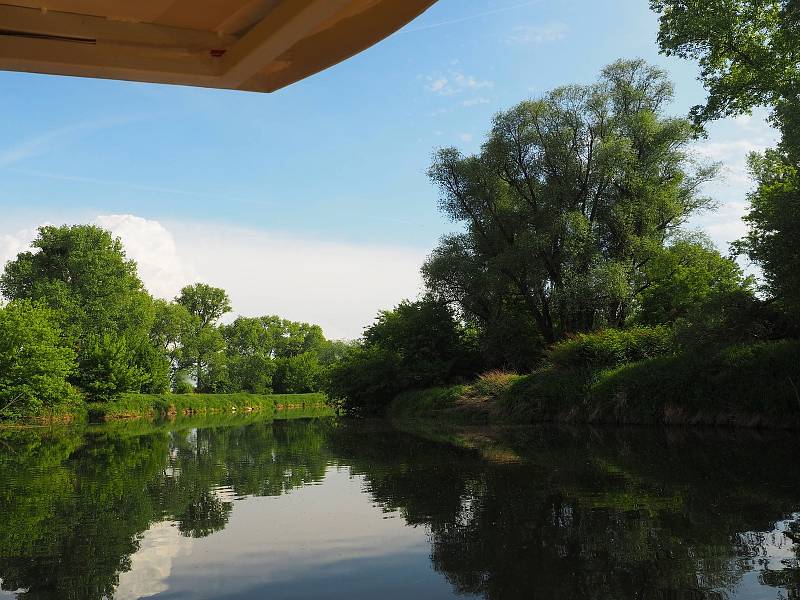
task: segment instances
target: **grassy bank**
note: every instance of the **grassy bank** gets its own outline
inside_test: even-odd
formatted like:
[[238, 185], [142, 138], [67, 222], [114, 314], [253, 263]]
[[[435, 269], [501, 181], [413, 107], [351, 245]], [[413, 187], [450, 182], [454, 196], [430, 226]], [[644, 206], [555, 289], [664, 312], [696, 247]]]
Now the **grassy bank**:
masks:
[[263, 412], [273, 412], [289, 410], [315, 410], [330, 411], [325, 404], [325, 396], [320, 393], [296, 394], [275, 394], [263, 395], [243, 393], [227, 394], [124, 394], [115, 402], [88, 404], [88, 416], [90, 420], [104, 420], [143, 417], [204, 414]]
[[310, 416], [333, 415], [334, 411], [326, 402], [326, 396], [321, 393], [291, 394], [274, 394], [262, 395], [245, 393], [225, 394], [148, 394], [131, 393], [121, 395], [119, 399], [109, 402], [83, 402], [66, 404], [30, 415], [22, 415], [12, 420], [0, 420], [0, 427], [13, 427], [31, 425], [47, 425], [105, 421], [121, 419], [170, 417], [177, 416], [264, 413], [277, 414], [285, 412]]
[[484, 375], [472, 384], [410, 392], [397, 396], [390, 406], [390, 414], [397, 418], [434, 417], [460, 421], [523, 423], [555, 421], [594, 423], [731, 425], [735, 426], [800, 428], [800, 341], [777, 341], [731, 347], [714, 353], [685, 352], [653, 357], [609, 367], [571, 361], [551, 362], [528, 376], [498, 373]]

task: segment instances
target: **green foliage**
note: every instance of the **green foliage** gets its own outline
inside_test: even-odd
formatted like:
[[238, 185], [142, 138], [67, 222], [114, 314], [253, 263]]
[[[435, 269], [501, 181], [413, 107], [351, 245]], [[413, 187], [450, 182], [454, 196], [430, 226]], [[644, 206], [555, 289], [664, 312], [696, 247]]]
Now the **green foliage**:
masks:
[[189, 394], [194, 392], [195, 390], [194, 386], [190, 380], [188, 374], [184, 371], [178, 370], [174, 376], [172, 387], [172, 392], [178, 394]]
[[217, 319], [231, 310], [230, 302], [227, 294], [224, 290], [201, 283], [183, 287], [175, 302], [184, 307], [192, 318], [190, 329], [184, 332], [182, 338], [179, 367], [191, 371], [194, 377], [197, 391], [205, 393], [224, 390], [227, 386], [227, 376], [224, 351], [225, 343], [221, 332], [216, 326]]
[[[0, 290], [11, 300], [24, 299], [43, 303], [50, 307], [60, 327], [64, 343], [75, 350], [80, 368], [74, 375], [74, 381], [91, 393], [105, 393], [118, 387], [117, 383], [108, 385], [101, 379], [92, 379], [90, 373], [103, 377], [110, 372], [111, 364], [127, 363], [131, 370], [146, 373], [154, 364], [152, 354], [147, 348], [154, 315], [153, 301], [139, 280], [134, 262], [126, 259], [120, 240], [101, 228], [89, 225], [40, 227], [38, 236], [31, 245], [38, 251], [24, 252], [8, 263], [0, 280]], [[102, 345], [112, 354], [104, 358], [100, 356]], [[153, 381], [151, 377], [142, 377], [137, 380], [142, 384]], [[106, 385], [107, 391], [98, 392]], [[134, 380], [123, 376], [126, 382]]]
[[716, 353], [699, 356], [693, 352], [625, 365], [600, 374], [590, 393], [590, 403], [598, 414], [609, 420], [639, 422], [693, 422], [723, 424], [758, 424], [788, 426], [800, 424], [800, 366], [800, 342], [785, 340], [728, 347]]
[[800, 8], [794, 0], [729, 0], [709, 2], [702, 0], [650, 0], [651, 8], [660, 14], [659, 46], [664, 54], [697, 60], [700, 67], [700, 79], [709, 94], [705, 105], [692, 108], [692, 116], [698, 124], [722, 117], [749, 112], [754, 106], [775, 106], [780, 113], [797, 120], [796, 111], [800, 81], [800, 62], [796, 43], [800, 35]]
[[653, 257], [645, 267], [648, 285], [641, 293], [641, 304], [636, 320], [648, 325], [671, 324], [680, 319], [692, 316], [709, 304], [721, 301], [724, 297], [740, 293], [749, 294], [753, 285], [752, 278], [744, 277], [741, 269], [733, 259], [722, 256], [705, 237], [697, 239], [686, 238], [679, 239]]
[[389, 413], [392, 417], [401, 418], [430, 417], [443, 410], [452, 409], [459, 400], [463, 398], [466, 390], [465, 386], [459, 385], [445, 387], [435, 387], [422, 390], [413, 390], [400, 393], [392, 400], [389, 409]]
[[340, 340], [327, 340], [317, 349], [317, 354], [320, 364], [324, 367], [330, 366], [345, 357], [349, 350], [354, 346], [355, 342]]
[[[698, 195], [698, 186], [714, 174], [714, 167], [695, 168], [685, 152], [694, 132], [690, 122], [663, 114], [672, 97], [672, 87], [664, 72], [639, 60], [617, 62], [605, 68], [595, 85], [559, 87], [540, 99], [521, 103], [495, 117], [491, 131], [478, 156], [464, 156], [454, 147], [438, 151], [428, 174], [441, 190], [440, 207], [452, 220], [466, 224], [464, 233], [446, 235], [423, 267], [426, 285], [440, 300], [457, 303], [464, 313], [476, 319], [482, 328], [496, 328], [506, 315], [528, 327], [507, 327], [512, 347], [530, 347], [530, 325], [536, 325], [541, 343], [550, 344], [569, 332], [588, 331], [604, 326], [622, 327], [630, 320], [647, 280], [645, 266], [688, 216], [709, 205], [709, 200]], [[526, 342], [515, 340], [515, 329]]]
[[577, 334], [553, 346], [547, 353], [549, 361], [560, 368], [599, 369], [613, 367], [626, 363], [638, 361], [674, 352], [676, 348], [672, 331], [665, 327], [635, 327], [628, 329], [607, 329], [585, 334]]
[[245, 355], [229, 354], [227, 360], [227, 366], [230, 389], [237, 390], [258, 394], [265, 394], [273, 391], [273, 380], [277, 367], [274, 360], [262, 354]]
[[34, 414], [38, 411], [76, 402], [78, 395], [67, 380], [75, 367], [75, 353], [64, 345], [52, 311], [44, 307], [22, 299], [0, 307], [0, 418], [19, 415]]
[[227, 294], [223, 289], [214, 287], [203, 283], [197, 283], [183, 288], [175, 301], [186, 308], [189, 313], [198, 319], [201, 327], [205, 327], [215, 324], [220, 317], [231, 310], [230, 300]]
[[767, 291], [793, 316], [800, 310], [800, 276], [796, 267], [800, 258], [800, 185], [798, 175], [800, 160], [800, 58], [797, 41], [800, 37], [800, 5], [794, 0], [781, 0], [705, 2], [698, 0], [651, 0], [651, 7], [660, 13], [659, 43], [664, 53], [699, 60], [702, 80], [708, 92], [706, 105], [693, 107], [692, 114], [698, 124], [729, 115], [748, 113], [756, 106], [771, 107], [773, 124], [780, 129], [782, 136], [778, 149], [750, 155], [750, 169], [759, 187], [749, 195], [750, 206], [745, 219], [749, 230], [747, 236], [735, 244], [738, 251], [746, 254], [763, 269]]
[[581, 408], [594, 375], [594, 369], [545, 365], [531, 374], [517, 381], [500, 396], [498, 406], [500, 414], [516, 422], [530, 422], [560, 420], [568, 419]]
[[393, 397], [401, 391], [404, 386], [401, 355], [397, 352], [380, 347], [359, 345], [351, 349], [346, 356], [328, 370], [323, 385], [323, 389], [333, 405], [351, 414], [377, 412], [390, 403]]
[[414, 302], [404, 301], [397, 305], [394, 310], [381, 312], [374, 323], [365, 330], [363, 340], [365, 346], [383, 348], [397, 353], [406, 379], [405, 387], [423, 387], [437, 381], [445, 382], [469, 368], [470, 340], [452, 310], [447, 306], [430, 298]]
[[318, 390], [320, 386], [320, 378], [322, 371], [318, 356], [313, 352], [305, 352], [299, 355], [276, 359], [275, 384], [275, 392], [280, 393], [305, 393]]
[[362, 342], [328, 370], [324, 389], [332, 400], [338, 401], [343, 409], [349, 412], [375, 412], [384, 409], [396, 394], [406, 390], [441, 385], [469, 375], [475, 367], [474, 341], [447, 306], [431, 299], [424, 299], [416, 302], [403, 301], [394, 310], [381, 312], [374, 323], [365, 330]]
[[436, 418], [446, 413], [445, 422], [485, 422], [495, 417], [497, 401], [504, 396], [519, 382], [524, 381], [524, 377], [515, 373], [496, 370], [481, 374], [473, 383], [466, 385], [462, 384], [402, 392], [396, 396], [390, 404], [388, 412], [392, 417], [407, 418], [415, 417]]
[[119, 338], [108, 335], [102, 335], [95, 339], [86, 341], [88, 346], [81, 354], [77, 377], [78, 384], [88, 395], [92, 401], [111, 401], [122, 393], [139, 390], [150, 380], [150, 374], [130, 361], [131, 353], [126, 342], [125, 338]]
[[121, 394], [113, 402], [101, 403], [91, 406], [91, 417], [95, 419], [109, 419], [148, 416], [163, 416], [228, 412], [247, 412], [255, 410], [271, 413], [286, 407], [323, 408], [325, 404], [325, 396], [320, 393], [296, 394], [261, 394], [239, 393], [189, 394], [135, 394]]
[[333, 362], [345, 352], [346, 344], [326, 341], [319, 325], [289, 321], [276, 316], [263, 316], [253, 318], [239, 317], [233, 323], [220, 327], [225, 343], [225, 348], [230, 389], [264, 393], [274, 390], [279, 393], [300, 393], [319, 390], [322, 367]]
[[498, 397], [505, 392], [516, 382], [523, 378], [519, 374], [497, 370], [481, 373], [476, 380], [469, 386], [471, 393], [483, 398], [493, 399]]
[[787, 155], [774, 150], [767, 150], [763, 155], [751, 154], [749, 161], [751, 171], [759, 187], [749, 194], [750, 207], [744, 219], [748, 226], [748, 233], [735, 247], [763, 268], [768, 293], [778, 300], [789, 312], [797, 315], [800, 311], [800, 210], [800, 176], [797, 165], [790, 164]]
[[26, 299], [44, 302], [53, 309], [60, 320], [67, 340], [72, 344], [88, 335], [103, 333], [118, 335], [149, 330], [152, 319], [152, 304], [137, 275], [135, 262], [126, 259], [120, 240], [101, 228], [89, 225], [40, 227], [38, 236], [31, 244], [37, 251], [20, 253], [14, 260], [8, 262], [0, 281], [0, 289], [8, 299]]
[[796, 338], [800, 333], [797, 320], [780, 309], [774, 302], [757, 298], [749, 291], [743, 290], [713, 298], [684, 319], [679, 320], [675, 325], [676, 340], [682, 348], [698, 352], [714, 352], [727, 346], [788, 338]]
[[[185, 306], [176, 302], [170, 302], [156, 299], [154, 303], [154, 320], [149, 335], [152, 346], [166, 359], [169, 383], [173, 390], [187, 385], [185, 371], [181, 371], [181, 366], [184, 362], [183, 351], [183, 341], [199, 328], [198, 318], [192, 315]], [[144, 390], [158, 392], [163, 390]]]

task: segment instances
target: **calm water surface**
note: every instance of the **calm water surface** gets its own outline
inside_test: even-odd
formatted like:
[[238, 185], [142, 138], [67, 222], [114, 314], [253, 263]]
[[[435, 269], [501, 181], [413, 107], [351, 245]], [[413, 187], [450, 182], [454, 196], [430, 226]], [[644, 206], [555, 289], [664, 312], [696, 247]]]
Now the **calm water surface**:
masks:
[[332, 418], [264, 421], [231, 418], [163, 424], [134, 423], [54, 430], [0, 430], [0, 598], [56, 599], [345, 598], [443, 598], [469, 596], [490, 598], [693, 599], [800, 599], [800, 444], [791, 434], [647, 429], [436, 429], [429, 426], [403, 432], [385, 422], [351, 422]]

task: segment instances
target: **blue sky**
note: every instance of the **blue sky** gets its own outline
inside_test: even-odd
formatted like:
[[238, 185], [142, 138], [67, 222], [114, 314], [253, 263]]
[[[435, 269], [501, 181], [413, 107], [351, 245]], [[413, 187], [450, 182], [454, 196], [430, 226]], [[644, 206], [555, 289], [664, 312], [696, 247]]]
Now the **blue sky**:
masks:
[[[560, 84], [592, 82], [604, 65], [620, 57], [642, 57], [667, 69], [676, 84], [675, 114], [682, 114], [704, 97], [693, 63], [659, 56], [655, 43], [657, 21], [644, 0], [441, 0], [418, 19], [384, 41], [340, 65], [271, 95], [15, 73], [0, 73], [1, 130], [0, 263], [26, 244], [35, 226], [44, 223], [100, 221], [116, 230], [143, 265], [143, 279], [155, 292], [168, 297], [185, 279], [225, 280], [243, 313], [288, 311], [293, 318], [316, 319], [338, 336], [354, 337], [380, 308], [418, 292], [417, 266], [444, 230], [452, 227], [436, 211], [436, 192], [424, 174], [436, 147], [455, 145], [466, 151], [476, 151], [494, 113]], [[770, 145], [775, 137], [758, 116], [715, 124], [708, 139], [698, 145], [698, 154], [725, 162], [726, 178], [708, 189], [723, 203], [720, 212], [698, 220], [721, 246], [738, 236], [748, 182], [742, 166], [746, 151]], [[338, 294], [351, 296], [340, 308], [320, 309], [320, 299]]]

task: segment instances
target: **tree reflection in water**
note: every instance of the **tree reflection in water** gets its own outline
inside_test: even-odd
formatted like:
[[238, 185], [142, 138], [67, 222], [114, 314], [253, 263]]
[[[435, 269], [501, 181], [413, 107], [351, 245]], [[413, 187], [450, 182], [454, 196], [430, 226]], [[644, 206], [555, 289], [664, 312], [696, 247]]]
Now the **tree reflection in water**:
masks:
[[800, 469], [797, 440], [785, 433], [636, 429], [480, 429], [400, 431], [383, 422], [354, 422], [325, 419], [266, 421], [218, 420], [159, 425], [136, 423], [77, 430], [0, 430], [0, 576], [3, 590], [21, 590], [20, 598], [98, 599], [112, 596], [145, 531], [154, 524], [171, 521], [183, 537], [202, 538], [224, 529], [239, 497], [280, 495], [323, 479], [329, 466], [343, 467], [363, 479], [364, 491], [386, 511], [397, 511], [409, 525], [424, 525], [430, 532], [431, 564], [451, 582], [454, 592], [493, 598], [733, 598], [756, 585], [769, 597], [800, 599]]

